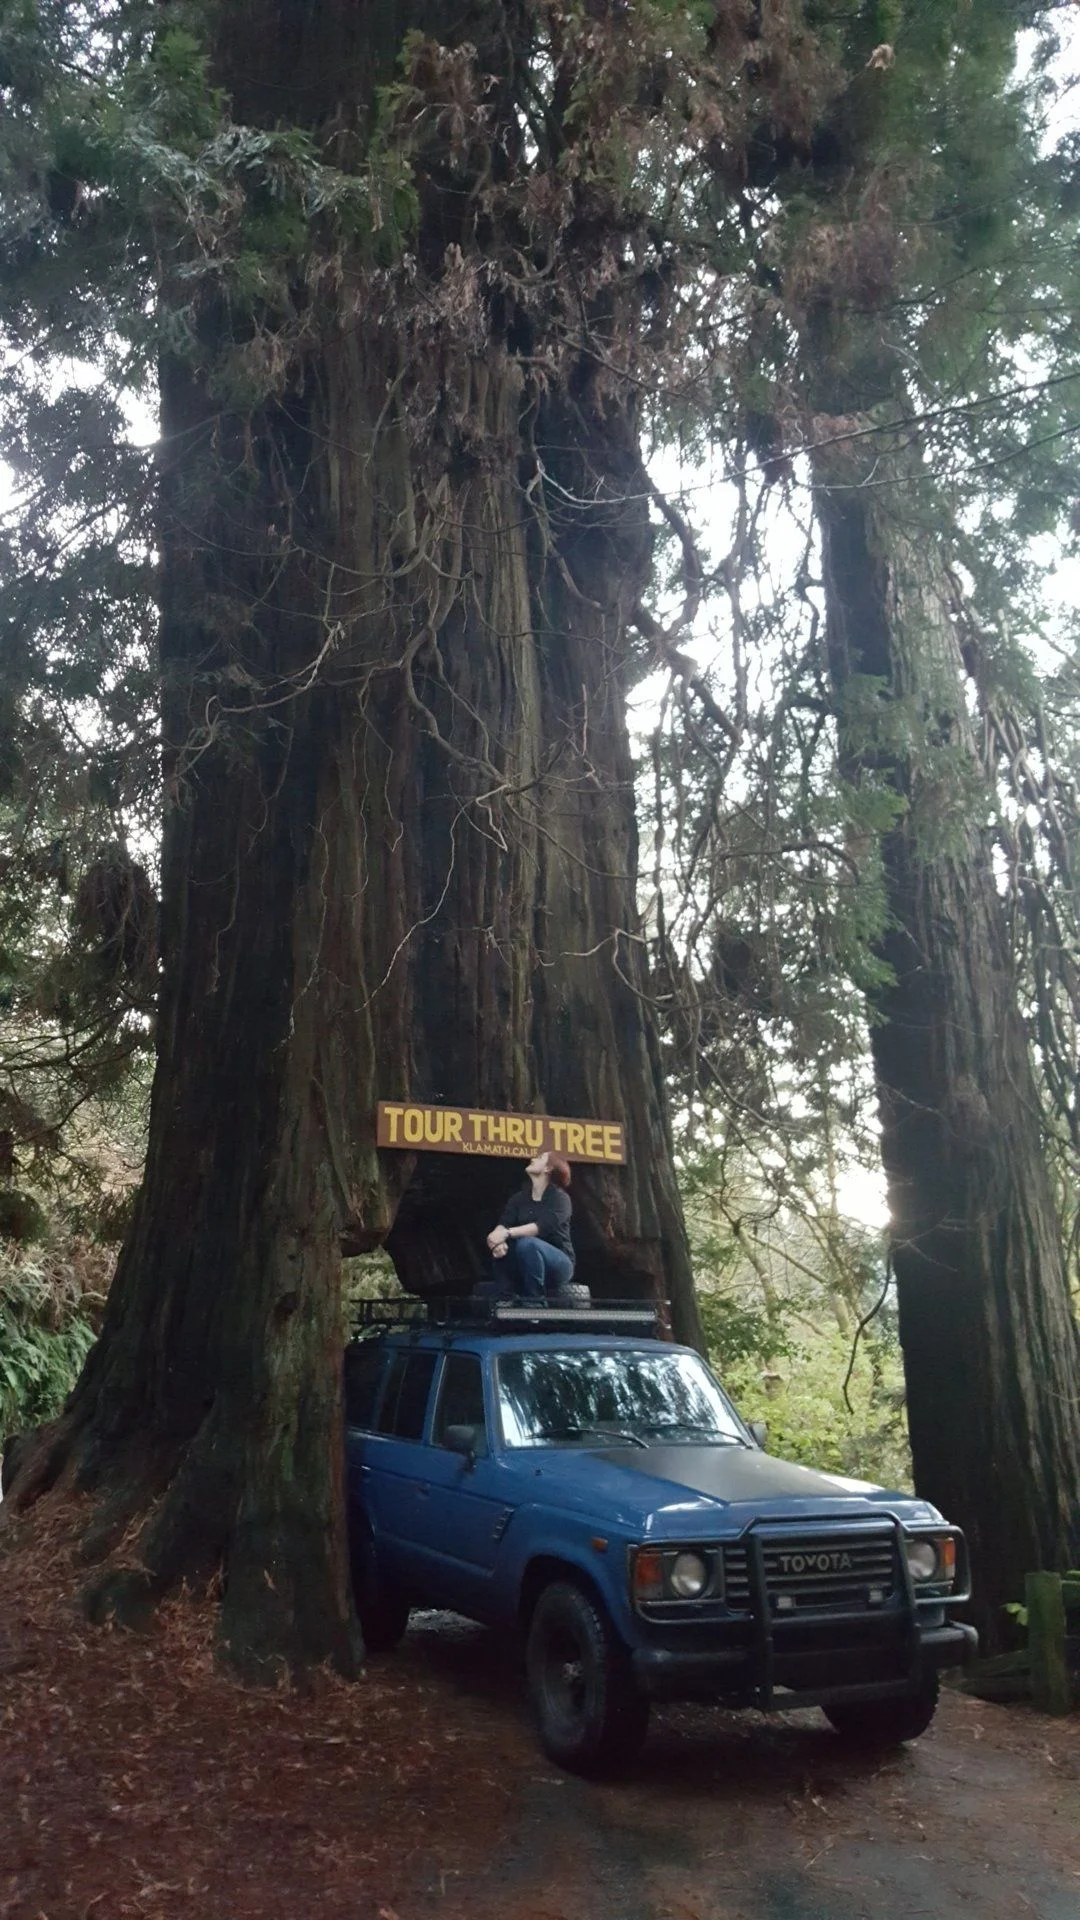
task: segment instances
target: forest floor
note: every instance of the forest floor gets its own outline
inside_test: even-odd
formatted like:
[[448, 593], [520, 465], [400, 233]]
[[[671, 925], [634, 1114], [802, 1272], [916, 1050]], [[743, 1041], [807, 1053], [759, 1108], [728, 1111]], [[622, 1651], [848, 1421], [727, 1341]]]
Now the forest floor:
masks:
[[772, 1719], [675, 1708], [658, 1714], [641, 1760], [619, 1784], [589, 1785], [550, 1768], [534, 1744], [515, 1667], [483, 1631], [443, 1616], [418, 1615], [399, 1654], [371, 1661], [357, 1685], [321, 1678], [307, 1694], [242, 1691], [213, 1668], [209, 1611], [178, 1602], [146, 1637], [85, 1627], [75, 1609], [70, 1509], [45, 1507], [21, 1541], [6, 1528], [0, 1551], [0, 1917], [4, 1920], [359, 1920], [867, 1920], [1032, 1920], [1080, 1920], [1080, 1720], [1054, 1721], [948, 1694], [931, 1734], [886, 1760], [849, 1754], [816, 1711]]

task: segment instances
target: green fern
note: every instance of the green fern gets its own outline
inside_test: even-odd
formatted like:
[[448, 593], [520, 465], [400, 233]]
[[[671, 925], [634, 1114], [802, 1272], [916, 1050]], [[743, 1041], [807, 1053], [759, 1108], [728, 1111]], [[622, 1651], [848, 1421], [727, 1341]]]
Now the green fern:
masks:
[[61, 1409], [96, 1335], [84, 1300], [77, 1289], [58, 1287], [39, 1266], [0, 1253], [0, 1445], [9, 1434], [54, 1417]]

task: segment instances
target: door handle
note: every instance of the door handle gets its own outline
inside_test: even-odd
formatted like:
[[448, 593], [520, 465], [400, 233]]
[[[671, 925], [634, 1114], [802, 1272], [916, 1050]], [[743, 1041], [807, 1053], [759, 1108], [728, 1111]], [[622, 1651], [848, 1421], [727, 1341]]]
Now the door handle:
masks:
[[419, 1498], [427, 1498], [430, 1493], [430, 1486], [426, 1483], [417, 1483], [417, 1493]]

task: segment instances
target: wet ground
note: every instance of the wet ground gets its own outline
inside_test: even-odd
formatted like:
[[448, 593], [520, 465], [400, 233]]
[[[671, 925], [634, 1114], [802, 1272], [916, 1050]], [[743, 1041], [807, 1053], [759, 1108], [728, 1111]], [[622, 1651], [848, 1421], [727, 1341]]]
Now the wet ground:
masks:
[[514, 1803], [493, 1858], [449, 1887], [436, 1877], [401, 1920], [451, 1911], [516, 1920], [872, 1920], [968, 1916], [973, 1920], [1080, 1920], [1080, 1729], [947, 1693], [933, 1729], [923, 1740], [883, 1760], [847, 1753], [820, 1713], [802, 1712], [779, 1719], [672, 1708], [658, 1712], [640, 1761], [619, 1784], [596, 1785], [571, 1778], [548, 1766], [534, 1749], [516, 1675], [479, 1630], [430, 1614], [416, 1620], [395, 1662], [444, 1694], [447, 1712], [484, 1719], [518, 1770]]
[[169, 1602], [145, 1637], [86, 1628], [76, 1607], [78, 1512], [38, 1514], [24, 1541], [0, 1534], [0, 1920], [397, 1920], [918, 1920], [1080, 1920], [1080, 1718], [1056, 1722], [949, 1694], [924, 1740], [883, 1760], [852, 1754], [814, 1711], [776, 1719], [675, 1708], [658, 1713], [643, 1753], [619, 1783], [588, 1784], [550, 1767], [534, 1742], [517, 1669], [486, 1632], [444, 1615], [418, 1616], [398, 1653], [372, 1661], [356, 1684], [318, 1675], [306, 1693], [241, 1690], [213, 1663], [214, 1603]]

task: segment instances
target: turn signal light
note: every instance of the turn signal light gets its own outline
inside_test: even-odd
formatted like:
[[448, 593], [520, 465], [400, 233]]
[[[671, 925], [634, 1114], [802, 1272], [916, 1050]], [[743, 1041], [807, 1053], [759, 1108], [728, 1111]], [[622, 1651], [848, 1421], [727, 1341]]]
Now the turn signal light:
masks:
[[955, 1581], [957, 1556], [955, 1538], [949, 1536], [938, 1541], [939, 1562], [942, 1578], [951, 1582]]
[[650, 1601], [664, 1599], [664, 1575], [662, 1554], [656, 1549], [641, 1548], [635, 1553], [633, 1571], [633, 1587], [635, 1599], [639, 1601]]

